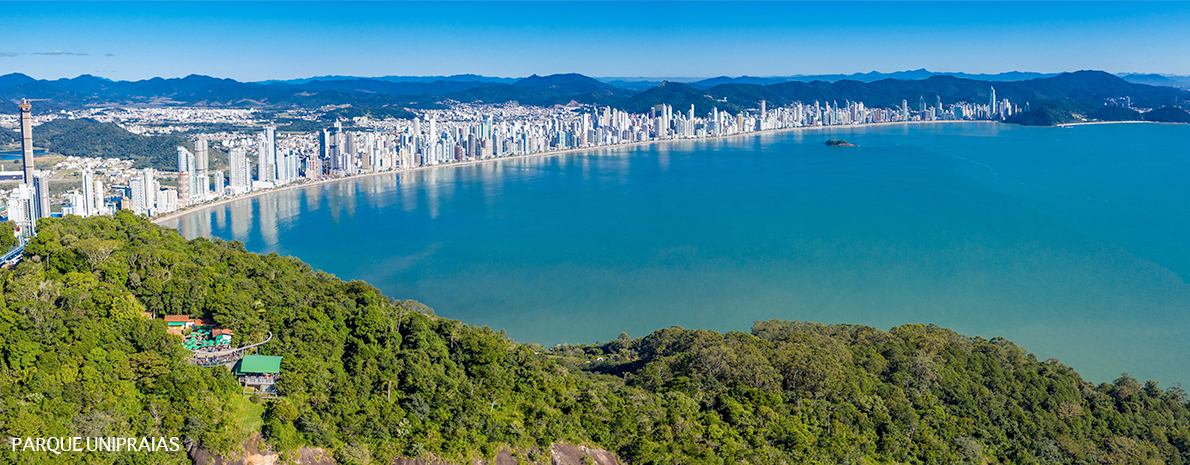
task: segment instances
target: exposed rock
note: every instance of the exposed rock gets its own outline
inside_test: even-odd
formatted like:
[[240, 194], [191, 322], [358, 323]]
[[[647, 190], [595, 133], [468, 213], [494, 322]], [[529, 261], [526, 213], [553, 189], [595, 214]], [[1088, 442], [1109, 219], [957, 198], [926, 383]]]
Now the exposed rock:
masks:
[[589, 457], [598, 465], [618, 465], [623, 464], [615, 454], [609, 451], [598, 449], [593, 449], [583, 446], [578, 446], [562, 443], [556, 443], [551, 446], [551, 465], [584, 465], [588, 463], [585, 458]]
[[283, 462], [278, 453], [274, 452], [267, 448], [261, 435], [256, 434], [243, 442], [237, 450], [237, 454], [229, 457], [219, 456], [200, 446], [191, 447], [188, 452], [192, 461], [195, 465], [279, 465], [283, 463], [297, 465], [336, 465], [331, 453], [323, 449], [304, 447], [298, 450], [292, 459]]
[[[331, 453], [323, 449], [303, 447], [287, 460], [282, 460], [280, 455], [266, 448], [262, 438], [257, 434], [243, 443], [238, 451], [241, 455], [230, 457], [219, 456], [202, 447], [192, 447], [189, 451], [192, 462], [197, 465], [336, 465]], [[550, 449], [550, 460], [547, 465], [585, 465], [592, 463], [599, 465], [624, 465], [617, 455], [610, 451], [562, 443], [554, 443]], [[534, 463], [524, 457], [536, 455], [538, 449], [532, 449], [527, 453], [515, 454], [507, 450], [500, 451], [492, 462], [476, 459], [469, 462], [457, 462], [433, 456], [425, 456], [414, 458], [399, 458], [392, 461], [392, 465], [517, 465]]]

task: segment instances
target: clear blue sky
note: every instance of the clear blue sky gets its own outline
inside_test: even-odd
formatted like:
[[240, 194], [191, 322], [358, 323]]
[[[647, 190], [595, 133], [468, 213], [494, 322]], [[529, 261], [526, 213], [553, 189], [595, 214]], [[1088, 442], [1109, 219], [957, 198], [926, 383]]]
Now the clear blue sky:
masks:
[[85, 73], [121, 80], [201, 74], [245, 80], [286, 79], [331, 74], [364, 76], [478, 74], [507, 77], [572, 72], [595, 76], [701, 77], [845, 73], [915, 69], [985, 73], [1012, 71], [1058, 72], [1084, 69], [1190, 75], [1190, 2], [1058, 2], [1054, 3], [968, 2], [689, 3], [579, 2], [482, 3], [282, 2], [252, 3], [0, 3], [0, 75], [18, 71], [39, 78], [73, 77]]

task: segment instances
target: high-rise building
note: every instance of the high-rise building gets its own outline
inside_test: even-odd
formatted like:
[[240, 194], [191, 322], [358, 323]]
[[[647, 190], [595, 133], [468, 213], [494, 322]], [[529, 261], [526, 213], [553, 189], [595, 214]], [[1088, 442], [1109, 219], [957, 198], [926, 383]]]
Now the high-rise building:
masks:
[[27, 102], [23, 102], [18, 105], [20, 113], [20, 121], [22, 140], [23, 174], [23, 182], [27, 184], [31, 184], [34, 174], [34, 150], [32, 138], [32, 128], [31, 105]]
[[179, 205], [187, 205], [191, 203], [192, 198], [191, 196], [192, 192], [190, 188], [191, 184], [193, 184], [192, 180], [193, 176], [188, 172], [178, 172], [178, 177], [177, 192]]
[[196, 173], [199, 175], [207, 174], [209, 168], [208, 149], [208, 142], [204, 135], [200, 135], [198, 139], [195, 143], [195, 157]]
[[321, 157], [309, 156], [306, 158], [304, 174], [307, 179], [315, 179], [323, 175], [323, 160]]
[[39, 219], [43, 218], [47, 218], [51, 216], [49, 186], [50, 181], [48, 176], [44, 173], [34, 173], [33, 184], [31, 187], [33, 205], [30, 209], [36, 214], [35, 218]]
[[29, 238], [35, 234], [36, 222], [36, 204], [33, 200], [34, 193], [32, 188], [29, 184], [21, 183], [9, 197], [7, 213], [8, 219], [14, 222], [22, 235]]
[[177, 150], [178, 182], [178, 191], [179, 203], [183, 206], [188, 205], [198, 200], [197, 196], [199, 192], [196, 171], [196, 156], [184, 147], [178, 145]]
[[229, 186], [236, 189], [243, 190], [247, 190], [251, 185], [251, 167], [246, 155], [245, 150], [241, 147], [233, 147], [229, 153]]
[[111, 214], [107, 208], [105, 200], [105, 191], [102, 180], [96, 179], [94, 182], [94, 187], [93, 191], [95, 198], [88, 201], [93, 202], [93, 210], [95, 215], [106, 215]]
[[994, 119], [996, 114], [998, 113], [997, 108], [997, 104], [996, 95], [994, 87], [990, 87], [989, 109], [989, 113], [988, 117]]
[[196, 176], [196, 184], [197, 190], [192, 193], [193, 200], [196, 202], [202, 202], [208, 200], [210, 197], [210, 178], [208, 174], [200, 174]]
[[256, 180], [263, 182], [271, 182], [273, 179], [274, 162], [272, 152], [269, 142], [268, 134], [262, 132], [258, 138], [257, 153], [258, 157], [257, 166], [257, 173]]
[[141, 175], [132, 177], [129, 182], [131, 194], [131, 209], [134, 213], [142, 215], [148, 213], [150, 208], [148, 203], [151, 199], [145, 176]]
[[225, 182], [224, 173], [221, 171], [213, 171], [214, 177], [213, 181], [214, 185], [214, 193], [216, 197], [225, 195]]
[[73, 213], [83, 217], [90, 217], [98, 213], [93, 211], [95, 194], [94, 190], [95, 186], [94, 178], [90, 169], [84, 169], [83, 172], [81, 204], [74, 204]]
[[21, 221], [15, 221], [25, 237], [32, 237], [36, 231], [36, 223], [38, 219], [49, 217], [50, 213], [48, 187], [48, 180], [40, 177], [34, 168], [34, 150], [32, 136], [32, 127], [31, 104], [27, 101], [23, 101], [18, 107], [20, 114], [20, 121], [23, 167], [23, 186], [26, 186], [23, 197], [20, 191], [14, 197], [18, 199], [15, 211], [10, 204], [9, 216], [13, 218], [16, 211], [20, 211]]

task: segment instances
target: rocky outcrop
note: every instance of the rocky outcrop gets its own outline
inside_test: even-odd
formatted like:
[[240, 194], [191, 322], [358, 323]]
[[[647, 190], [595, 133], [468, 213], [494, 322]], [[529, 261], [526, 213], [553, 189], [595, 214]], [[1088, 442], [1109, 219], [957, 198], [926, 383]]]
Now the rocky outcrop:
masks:
[[[431, 456], [395, 459], [391, 465], [520, 465], [524, 464], [547, 465], [626, 465], [615, 453], [605, 450], [563, 443], [556, 443], [550, 446], [549, 462], [536, 462], [528, 458], [539, 455], [536, 449], [522, 453], [514, 453], [507, 450], [500, 451], [493, 461], [475, 459], [469, 462], [459, 462]], [[282, 459], [279, 454], [268, 449], [260, 435], [256, 435], [244, 442], [234, 456], [223, 457], [201, 447], [193, 447], [188, 451], [194, 465], [337, 465], [331, 453], [323, 449], [303, 447], [293, 454]]]
[[196, 465], [337, 465], [331, 453], [323, 449], [304, 447], [298, 450], [286, 460], [282, 460], [279, 454], [269, 449], [260, 435], [256, 434], [243, 442], [234, 455], [226, 456], [220, 456], [200, 446], [192, 446], [188, 452], [192, 461]]
[[585, 465], [589, 463], [586, 459], [589, 458], [597, 465], [619, 465], [625, 463], [620, 460], [618, 456], [612, 452], [600, 449], [593, 449], [583, 446], [578, 446], [562, 443], [556, 443], [551, 446], [551, 465]]

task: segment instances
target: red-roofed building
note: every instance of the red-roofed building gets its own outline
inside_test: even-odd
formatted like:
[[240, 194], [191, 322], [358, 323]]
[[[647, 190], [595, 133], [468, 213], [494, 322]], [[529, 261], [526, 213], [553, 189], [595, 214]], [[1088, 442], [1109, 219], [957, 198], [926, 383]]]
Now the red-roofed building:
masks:
[[228, 329], [219, 328], [212, 331], [212, 336], [217, 343], [224, 344], [230, 344], [233, 336], [233, 331]]

